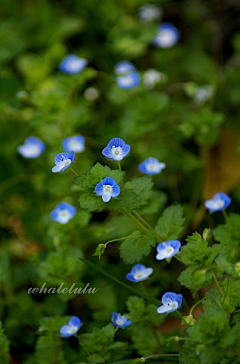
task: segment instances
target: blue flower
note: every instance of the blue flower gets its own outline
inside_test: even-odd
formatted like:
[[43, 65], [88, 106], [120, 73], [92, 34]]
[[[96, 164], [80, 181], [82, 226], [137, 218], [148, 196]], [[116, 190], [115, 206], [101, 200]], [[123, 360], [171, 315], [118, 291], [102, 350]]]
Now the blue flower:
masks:
[[106, 147], [102, 150], [102, 154], [106, 157], [112, 160], [119, 161], [120, 161], [126, 156], [129, 154], [131, 148], [130, 145], [126, 144], [121, 138], [114, 138], [110, 140]]
[[63, 149], [68, 152], [74, 151], [76, 153], [81, 153], [85, 148], [85, 139], [83, 136], [79, 135], [76, 135], [72, 137], [65, 138], [62, 143]]
[[115, 74], [121, 75], [125, 75], [125, 74], [135, 70], [135, 68], [133, 64], [131, 62], [127, 61], [121, 61], [117, 63], [114, 69]]
[[128, 326], [132, 324], [132, 321], [127, 319], [126, 317], [116, 312], [113, 312], [112, 317], [112, 322], [116, 327], [123, 328]]
[[120, 188], [117, 184], [115, 180], [111, 177], [107, 177], [105, 178], [95, 186], [95, 191], [97, 195], [102, 196], [102, 200], [105, 202], [109, 202], [112, 197], [117, 197], [120, 193]]
[[153, 269], [151, 268], [147, 268], [143, 265], [141, 264], [137, 264], [132, 268], [131, 272], [126, 275], [126, 278], [131, 281], [136, 282], [142, 281], [148, 278], [151, 273], [152, 275]]
[[45, 149], [45, 145], [39, 138], [32, 136], [30, 137], [29, 137], [25, 140], [23, 145], [19, 146], [17, 149], [18, 151], [23, 157], [28, 158], [37, 158], [43, 153]]
[[54, 160], [56, 165], [52, 168], [52, 172], [54, 172], [54, 173], [63, 171], [66, 169], [73, 163], [75, 155], [73, 151], [72, 151], [68, 153], [61, 153], [56, 155]]
[[138, 168], [141, 172], [152, 175], [160, 173], [166, 166], [166, 164], [164, 163], [159, 162], [157, 158], [150, 157], [141, 163], [139, 164]]
[[158, 307], [157, 312], [158, 313], [160, 314], [165, 313], [170, 313], [179, 309], [182, 303], [183, 296], [181, 294], [177, 294], [173, 292], [166, 292], [162, 297], [162, 306]]
[[222, 192], [219, 192], [214, 195], [212, 199], [206, 200], [204, 204], [207, 209], [212, 212], [216, 212], [221, 211], [225, 209], [230, 205], [232, 200], [231, 199], [228, 195]]
[[180, 34], [179, 30], [169, 23], [162, 23], [159, 27], [157, 35], [153, 38], [153, 44], [158, 47], [164, 48], [168, 48], [173, 46], [179, 40]]
[[53, 220], [62, 224], [66, 224], [71, 218], [73, 218], [76, 213], [76, 209], [77, 210], [75, 206], [73, 206], [66, 202], [62, 202], [56, 206], [56, 207], [52, 212], [51, 210], [50, 216], [52, 219]]
[[60, 333], [61, 337], [66, 338], [70, 337], [76, 334], [79, 330], [81, 326], [81, 320], [77, 316], [73, 316], [69, 321], [68, 324], [63, 325], [60, 329]]
[[157, 252], [156, 259], [159, 260], [167, 259], [172, 257], [176, 255], [179, 251], [181, 247], [181, 244], [179, 240], [171, 240], [157, 244]]
[[61, 63], [60, 62], [59, 69], [63, 72], [69, 74], [73, 74], [80, 73], [85, 67], [88, 63], [88, 61], [87, 60], [83, 58], [79, 58], [78, 56], [73, 54], [70, 54], [66, 56]]
[[131, 89], [139, 85], [140, 81], [140, 76], [137, 71], [132, 71], [130, 72], [125, 74], [121, 76], [117, 77], [116, 81], [118, 86], [119, 87], [123, 89]]

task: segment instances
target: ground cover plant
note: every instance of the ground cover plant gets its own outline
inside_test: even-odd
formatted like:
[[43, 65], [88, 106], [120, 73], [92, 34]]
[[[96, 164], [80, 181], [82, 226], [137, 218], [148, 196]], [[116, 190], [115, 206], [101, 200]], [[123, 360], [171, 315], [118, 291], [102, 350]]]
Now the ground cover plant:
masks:
[[240, 363], [240, 233], [239, 111], [240, 88], [239, 65], [240, 43], [238, 2], [192, 1], [91, 0], [85, 1], [62, 1], [38, 0], [34, 2], [9, 0], [3, 2], [0, 29], [0, 109], [1, 163], [0, 186], [1, 203], [0, 208], [0, 364], [131, 364], [144, 363], [223, 364]]

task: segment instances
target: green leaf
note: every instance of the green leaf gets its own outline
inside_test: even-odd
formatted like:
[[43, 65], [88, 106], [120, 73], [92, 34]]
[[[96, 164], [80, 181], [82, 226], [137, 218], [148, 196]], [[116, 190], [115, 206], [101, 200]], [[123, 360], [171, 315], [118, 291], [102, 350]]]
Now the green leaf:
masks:
[[231, 213], [228, 220], [226, 224], [222, 224], [217, 226], [213, 231], [214, 238], [225, 246], [238, 245], [240, 244], [240, 228], [239, 230], [240, 222], [240, 216], [239, 214]]
[[225, 292], [226, 292], [225, 295], [224, 299], [223, 304], [224, 309], [228, 312], [232, 312], [234, 311], [236, 307], [240, 305], [240, 281], [230, 278], [226, 278], [228, 279], [225, 279], [223, 284]]
[[189, 289], [196, 290], [198, 290], [204, 286], [211, 284], [211, 282], [213, 274], [213, 270], [197, 269], [192, 268], [194, 267], [189, 267], [187, 268], [181, 272], [180, 277], [179, 275], [178, 280], [181, 284]]
[[125, 189], [129, 190], [136, 195], [135, 200], [135, 204], [139, 206], [144, 205], [148, 202], [147, 201], [151, 195], [152, 191], [151, 191], [153, 184], [152, 179], [148, 176], [144, 176], [142, 177], [136, 178], [131, 181], [127, 182], [124, 186]]
[[144, 256], [148, 256], [151, 250], [151, 247], [153, 247], [156, 245], [155, 236], [154, 232], [150, 231], [148, 232], [143, 236], [141, 236], [141, 232], [139, 231], [135, 231], [121, 244], [120, 249], [120, 256], [126, 264], [130, 264], [132, 263], [139, 262], [142, 258]]
[[181, 249], [180, 257], [182, 262], [187, 265], [193, 267], [197, 268], [201, 268], [208, 267], [213, 261], [220, 251], [220, 246], [216, 244], [215, 246], [209, 247], [207, 241], [203, 239], [199, 233], [195, 232], [185, 240], [188, 242], [185, 246], [184, 245]]
[[130, 296], [127, 301], [126, 305], [129, 311], [129, 317], [133, 320], [134, 324], [136, 321], [136, 323], [140, 322], [146, 326], [158, 327], [165, 319], [164, 315], [159, 315], [156, 310], [156, 306], [152, 304], [147, 304], [145, 300], [143, 298], [136, 296]]
[[109, 324], [102, 328], [101, 329], [94, 327], [93, 331], [90, 333], [83, 334], [79, 336], [79, 342], [83, 349], [87, 351], [88, 355], [88, 359], [90, 363], [96, 364], [105, 362], [112, 358], [113, 360], [116, 355], [119, 359], [125, 355], [125, 350], [127, 346], [126, 343], [120, 342], [114, 342], [115, 329], [112, 323]]
[[[240, 257], [240, 252], [239, 248], [240, 242], [240, 228], [239, 230], [240, 222], [240, 216], [239, 214], [231, 213], [228, 220], [226, 224], [222, 224], [217, 226], [213, 231], [213, 234], [215, 239], [222, 244], [222, 250], [227, 259], [231, 261], [231, 262], [235, 262], [239, 261]], [[224, 246], [224, 251], [223, 249]]]
[[88, 193], [84, 193], [82, 194], [81, 194], [78, 201], [80, 205], [81, 208], [83, 208], [87, 209], [88, 212], [97, 211], [101, 211], [106, 207], [106, 203], [103, 202], [100, 196]]
[[163, 214], [159, 219], [155, 228], [156, 231], [163, 241], [174, 239], [176, 239], [183, 230], [183, 226], [185, 219], [183, 216], [183, 209], [180, 205], [176, 204], [174, 204], [164, 210]]

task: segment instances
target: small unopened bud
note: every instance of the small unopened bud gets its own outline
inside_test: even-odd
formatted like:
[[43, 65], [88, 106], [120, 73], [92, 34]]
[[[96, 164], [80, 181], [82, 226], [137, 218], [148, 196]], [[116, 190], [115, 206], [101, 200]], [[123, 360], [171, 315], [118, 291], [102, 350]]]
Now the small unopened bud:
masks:
[[207, 242], [209, 243], [211, 240], [212, 236], [211, 229], [209, 228], [205, 228], [203, 232], [203, 239]]

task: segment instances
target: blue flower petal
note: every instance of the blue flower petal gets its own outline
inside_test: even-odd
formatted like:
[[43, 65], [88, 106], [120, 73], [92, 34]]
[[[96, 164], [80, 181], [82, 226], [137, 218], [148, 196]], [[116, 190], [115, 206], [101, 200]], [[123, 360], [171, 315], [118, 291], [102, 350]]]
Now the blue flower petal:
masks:
[[74, 316], [69, 320], [69, 324], [70, 324], [74, 326], [78, 327], [79, 330], [81, 326], [81, 321], [79, 317], [75, 316]]
[[112, 197], [115, 197], [119, 196], [120, 192], [120, 188], [119, 185], [114, 185], [112, 188]]

